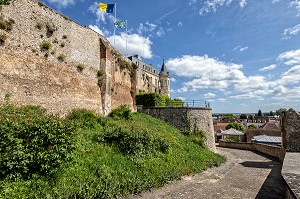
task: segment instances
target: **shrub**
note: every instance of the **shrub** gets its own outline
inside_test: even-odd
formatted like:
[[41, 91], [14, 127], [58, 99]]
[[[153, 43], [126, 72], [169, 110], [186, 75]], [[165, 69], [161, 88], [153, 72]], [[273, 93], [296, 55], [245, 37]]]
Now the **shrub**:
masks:
[[66, 57], [66, 55], [62, 54], [60, 54], [57, 58], [58, 60], [62, 62], [65, 61]]
[[240, 123], [236, 122], [232, 122], [230, 123], [226, 126], [226, 130], [227, 129], [233, 128], [239, 131], [244, 131], [244, 126]]
[[136, 103], [137, 105], [150, 106], [165, 106], [165, 97], [163, 95], [156, 93], [141, 93], [137, 95], [136, 96]]
[[122, 105], [117, 108], [113, 110], [109, 113], [108, 117], [110, 117], [114, 119], [126, 119], [126, 120], [130, 119], [131, 114], [131, 110], [129, 106], [127, 105]]
[[131, 154], [139, 156], [142, 156], [159, 152], [166, 153], [169, 147], [169, 145], [166, 141], [159, 137], [156, 137], [150, 134], [147, 129], [143, 130], [136, 130], [132, 127], [131, 131], [128, 131], [119, 127], [112, 126], [108, 126], [104, 128], [104, 132], [98, 139], [98, 141], [106, 142], [107, 143], [116, 145], [119, 149], [121, 153], [127, 154]]
[[67, 39], [67, 35], [63, 35], [62, 38], [63, 39]]
[[104, 73], [102, 70], [98, 70], [97, 73], [97, 83], [99, 87], [101, 87], [103, 83], [103, 81], [102, 77]]
[[90, 128], [94, 128], [98, 126], [99, 124], [99, 120], [100, 120], [96, 114], [92, 111], [84, 109], [76, 109], [74, 110], [66, 116], [66, 119], [69, 120], [74, 121], [76, 125], [83, 128], [85, 127]]
[[48, 41], [43, 41], [40, 46], [41, 50], [44, 51], [48, 51], [51, 47], [51, 43]]
[[85, 67], [85, 65], [83, 64], [79, 64], [76, 66], [78, 71], [81, 72], [82, 72]]
[[7, 38], [7, 35], [3, 33], [4, 34], [0, 34], [0, 42], [1, 44], [4, 43]]
[[4, 19], [0, 18], [0, 29], [6, 30], [7, 28], [7, 23]]
[[0, 0], [0, 5], [9, 5], [11, 0]]
[[0, 18], [0, 29], [2, 29], [8, 31], [12, 30], [13, 23], [14, 25], [15, 23], [14, 19], [10, 18], [9, 20], [5, 20], [2, 18]]
[[0, 160], [0, 166], [1, 178], [15, 179], [20, 178], [30, 178], [35, 175], [53, 176], [64, 161], [69, 159], [69, 152], [73, 149], [72, 140], [72, 136], [75, 130], [72, 124], [56, 116], [47, 116], [45, 109], [38, 106], [26, 106], [16, 107], [15, 105], [8, 104], [0, 106], [0, 151], [1, 155]]
[[45, 6], [45, 4], [44, 3], [39, 1], [38, 4], [40, 6]]
[[37, 29], [41, 30], [43, 26], [43, 23], [41, 22], [37, 22], [35, 26]]

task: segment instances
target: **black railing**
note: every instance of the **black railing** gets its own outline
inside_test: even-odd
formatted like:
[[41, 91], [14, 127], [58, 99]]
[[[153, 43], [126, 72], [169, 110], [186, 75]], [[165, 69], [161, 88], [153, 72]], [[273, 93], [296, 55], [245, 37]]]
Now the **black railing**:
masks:
[[198, 100], [185, 100], [181, 101], [176, 101], [166, 102], [166, 106], [169, 107], [203, 107], [210, 108], [210, 103], [208, 101]]

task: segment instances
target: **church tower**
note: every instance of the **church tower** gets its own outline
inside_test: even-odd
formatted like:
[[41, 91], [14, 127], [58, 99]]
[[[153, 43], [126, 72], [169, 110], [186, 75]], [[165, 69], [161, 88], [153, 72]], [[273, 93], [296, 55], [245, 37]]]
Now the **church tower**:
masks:
[[170, 97], [170, 76], [168, 71], [167, 70], [166, 66], [164, 62], [164, 59], [163, 62], [161, 70], [159, 74], [159, 93], [163, 94], [162, 95]]

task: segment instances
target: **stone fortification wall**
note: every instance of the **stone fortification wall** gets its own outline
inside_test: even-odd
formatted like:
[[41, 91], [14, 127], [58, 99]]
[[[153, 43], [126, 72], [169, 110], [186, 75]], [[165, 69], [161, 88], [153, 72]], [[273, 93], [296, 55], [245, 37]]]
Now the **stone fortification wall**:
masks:
[[171, 124], [179, 129], [184, 130], [188, 129], [190, 125], [191, 128], [197, 127], [199, 130], [203, 130], [206, 132], [207, 140], [207, 145], [211, 150], [215, 150], [215, 141], [213, 128], [212, 113], [210, 108], [190, 107], [143, 107], [138, 109], [138, 111], [152, 116], [158, 118], [162, 119]]
[[256, 129], [247, 129], [246, 132], [247, 142], [251, 142], [251, 139], [255, 136], [261, 135], [276, 136], [281, 136], [281, 131], [274, 130], [270, 130]]
[[[69, 111], [75, 108], [84, 108], [96, 111], [97, 113], [106, 114], [116, 107], [121, 104], [127, 104], [133, 107], [133, 99], [130, 92], [134, 84], [131, 77], [131, 70], [128, 68], [121, 68], [120, 63], [115, 60], [123, 57], [118, 53], [111, 54], [116, 51], [106, 39], [89, 28], [82, 26], [62, 15], [56, 11], [34, 0], [20, 0], [16, 1], [12, 1], [10, 5], [1, 7], [0, 17], [7, 21], [11, 20], [14, 21], [11, 30], [6, 30], [0, 29], [0, 34], [6, 35], [5, 42], [1, 42], [0, 51], [0, 103], [4, 103], [4, 96], [10, 94], [10, 102], [20, 104], [37, 104], [43, 106], [53, 113], [65, 114]], [[104, 73], [101, 76], [97, 75], [98, 69]], [[84, 67], [81, 72], [79, 66]], [[101, 84], [98, 83], [101, 78]]]
[[270, 156], [275, 157], [281, 160], [283, 159], [283, 152], [280, 146], [267, 145], [263, 144], [256, 143], [238, 142], [227, 142], [223, 140], [219, 140], [219, 146], [222, 147], [232, 148], [239, 149], [248, 150], [257, 151]]

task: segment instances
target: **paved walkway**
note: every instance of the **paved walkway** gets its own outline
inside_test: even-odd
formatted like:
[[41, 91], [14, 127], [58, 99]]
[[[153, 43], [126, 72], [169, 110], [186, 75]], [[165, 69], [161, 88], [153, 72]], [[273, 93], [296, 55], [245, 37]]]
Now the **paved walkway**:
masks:
[[235, 199], [254, 199], [279, 199], [284, 198], [284, 183], [280, 174], [282, 164], [275, 159], [250, 151], [216, 147], [219, 152], [227, 157], [227, 162], [219, 167], [215, 167], [193, 176], [185, 176], [180, 180], [172, 182], [161, 188], [157, 189], [134, 196], [127, 197], [131, 199], [204, 199], [217, 199], [222, 198]]

